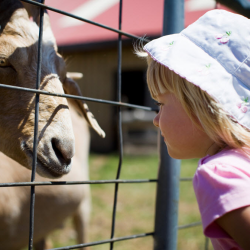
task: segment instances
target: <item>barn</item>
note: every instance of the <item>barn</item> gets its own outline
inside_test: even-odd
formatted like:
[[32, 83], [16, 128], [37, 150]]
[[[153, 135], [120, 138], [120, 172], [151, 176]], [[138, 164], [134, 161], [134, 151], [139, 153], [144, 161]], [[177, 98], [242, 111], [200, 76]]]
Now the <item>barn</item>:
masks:
[[[62, 15], [54, 12], [50, 12], [50, 16], [53, 30], [61, 53], [67, 61], [68, 71], [75, 72], [81, 72], [84, 78], [77, 80], [84, 96], [107, 100], [116, 100], [117, 62], [117, 39], [118, 35], [111, 31], [86, 23]], [[124, 0], [123, 5], [122, 30], [140, 37], [145, 37], [152, 39], [161, 36], [163, 21], [163, 8], [164, 0], [150, 1], [152, 0]], [[146, 69], [146, 61], [136, 57], [133, 52], [133, 44], [139, 42], [135, 39], [123, 38], [122, 62], [122, 101], [138, 105], [153, 106], [155, 105], [147, 90], [145, 75]], [[119, 0], [76, 0], [72, 1], [64, 0], [47, 0], [46, 4], [50, 6], [107, 26], [118, 29]], [[155, 148], [157, 132], [152, 123], [154, 112], [145, 112], [142, 110], [135, 110], [124, 107], [123, 114], [123, 128], [125, 149], [132, 153], [135, 147], [144, 151], [143, 145], [151, 146]], [[105, 153], [114, 151], [117, 147], [117, 139], [116, 108], [110, 105], [92, 102], [87, 103], [95, 115], [99, 123], [106, 133], [106, 139], [100, 139], [94, 132], [92, 135], [91, 147], [92, 151]], [[215, 0], [185, 0], [185, 27], [196, 20], [207, 11], [215, 8]]]

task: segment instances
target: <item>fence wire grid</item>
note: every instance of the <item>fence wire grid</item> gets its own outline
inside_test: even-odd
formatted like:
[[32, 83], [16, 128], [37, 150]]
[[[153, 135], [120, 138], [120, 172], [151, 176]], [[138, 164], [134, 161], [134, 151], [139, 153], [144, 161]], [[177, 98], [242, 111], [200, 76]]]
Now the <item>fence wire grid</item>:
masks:
[[[0, 88], [12, 89], [14, 91], [22, 91], [31, 92], [36, 94], [35, 101], [35, 116], [33, 157], [31, 177], [31, 182], [0, 183], [0, 187], [8, 187], [27, 186], [31, 187], [30, 194], [30, 221], [29, 242], [28, 249], [33, 250], [34, 222], [35, 188], [35, 186], [57, 185], [100, 184], [115, 184], [111, 232], [110, 239], [56, 248], [52, 248], [55, 250], [60, 250], [77, 249], [83, 247], [93, 246], [103, 244], [110, 244], [110, 250], [113, 250], [115, 242], [151, 236], [154, 236], [154, 232], [149, 232], [121, 237], [114, 237], [115, 231], [116, 209], [119, 184], [134, 183], [157, 183], [157, 179], [136, 179], [126, 180], [120, 179], [120, 175], [123, 161], [123, 147], [121, 107], [126, 107], [148, 111], [158, 111], [157, 108], [142, 106], [121, 102], [121, 87], [122, 82], [121, 77], [122, 65], [121, 61], [122, 57], [122, 36], [138, 40], [142, 40], [144, 42], [148, 42], [149, 40], [122, 31], [122, 4], [123, 0], [120, 0], [119, 7], [119, 19], [118, 21], [119, 29], [115, 29], [69, 13], [58, 9], [53, 8], [44, 4], [45, 0], [37, 0], [37, 2], [30, 0], [21, 0], [21, 1], [40, 7], [40, 21], [38, 47], [38, 58], [36, 84], [36, 89], [25, 88], [21, 87], [5, 85], [0, 83]], [[97, 181], [93, 180], [87, 181], [58, 181], [36, 182], [35, 178], [37, 158], [37, 145], [38, 131], [39, 109], [39, 95], [48, 95], [88, 101], [117, 106], [118, 110], [118, 127], [119, 149], [119, 160], [116, 178], [115, 180], [101, 180]], [[117, 101], [112, 101], [73, 95], [55, 93], [39, 90], [41, 74], [41, 64], [43, 25], [44, 13], [46, 9], [52, 11], [74, 18], [79, 20], [114, 32], [118, 34], [118, 39], [117, 88]], [[178, 226], [178, 229], [184, 229], [201, 225], [201, 222], [197, 222], [186, 225]], [[180, 178], [180, 181], [191, 181], [193, 178]], [[208, 240], [206, 237], [204, 250], [208, 250]]]

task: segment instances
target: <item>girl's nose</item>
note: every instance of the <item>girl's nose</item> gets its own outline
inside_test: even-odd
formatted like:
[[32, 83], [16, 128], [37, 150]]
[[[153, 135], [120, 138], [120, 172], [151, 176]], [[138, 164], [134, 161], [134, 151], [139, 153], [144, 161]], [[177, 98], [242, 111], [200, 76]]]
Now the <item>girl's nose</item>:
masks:
[[159, 112], [155, 117], [153, 121], [154, 126], [159, 127]]

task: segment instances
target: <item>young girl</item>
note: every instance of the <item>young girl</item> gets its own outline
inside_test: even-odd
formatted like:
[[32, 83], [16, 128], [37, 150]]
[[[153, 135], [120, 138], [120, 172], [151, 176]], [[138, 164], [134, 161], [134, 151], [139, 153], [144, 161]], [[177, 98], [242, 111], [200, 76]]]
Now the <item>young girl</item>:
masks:
[[209, 11], [197, 21], [185, 29], [181, 33], [162, 37], [148, 43], [144, 48], [148, 63], [147, 79], [149, 89], [153, 98], [159, 103], [160, 111], [154, 120], [155, 126], [159, 127], [168, 149], [170, 156], [178, 159], [201, 158], [193, 180], [193, 184], [200, 210], [205, 235], [211, 238], [215, 250], [250, 250], [250, 104], [250, 21], [242, 16], [221, 10]]

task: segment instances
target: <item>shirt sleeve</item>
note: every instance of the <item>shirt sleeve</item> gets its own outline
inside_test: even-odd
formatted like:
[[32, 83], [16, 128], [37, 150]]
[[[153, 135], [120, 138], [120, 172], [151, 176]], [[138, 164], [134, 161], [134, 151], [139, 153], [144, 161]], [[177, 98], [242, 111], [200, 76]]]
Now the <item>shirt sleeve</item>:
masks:
[[215, 220], [227, 213], [238, 208], [250, 205], [250, 166], [248, 165], [246, 169], [225, 164], [215, 163], [211, 164], [204, 164], [198, 167], [193, 180], [193, 184], [201, 215], [204, 233], [207, 236], [211, 238], [230, 238], [222, 228], [214, 222]]

